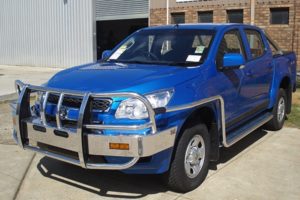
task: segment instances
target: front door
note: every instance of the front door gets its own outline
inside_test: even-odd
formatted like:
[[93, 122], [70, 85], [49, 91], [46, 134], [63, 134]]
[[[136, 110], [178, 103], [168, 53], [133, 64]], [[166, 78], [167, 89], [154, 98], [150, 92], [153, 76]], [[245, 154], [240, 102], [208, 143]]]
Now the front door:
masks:
[[232, 29], [225, 33], [220, 43], [217, 54], [216, 58], [216, 62], [218, 70], [218, 79], [223, 81], [221, 84], [215, 83], [215, 86], [223, 98], [225, 103], [225, 110], [226, 120], [227, 126], [231, 126], [229, 124], [236, 119], [241, 115], [242, 106], [247, 103], [247, 99], [241, 97], [240, 92], [244, 77], [244, 73], [242, 69], [236, 69], [224, 70], [222, 69], [223, 65], [223, 58], [225, 54], [230, 53], [238, 53], [242, 55], [246, 58], [245, 48], [244, 47], [239, 29]]

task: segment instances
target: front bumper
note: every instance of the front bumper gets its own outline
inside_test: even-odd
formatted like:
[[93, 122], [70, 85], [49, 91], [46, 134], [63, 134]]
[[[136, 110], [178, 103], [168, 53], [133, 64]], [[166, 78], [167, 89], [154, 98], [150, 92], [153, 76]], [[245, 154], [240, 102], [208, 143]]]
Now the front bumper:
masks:
[[[136, 164], [140, 158], [154, 155], [167, 149], [173, 147], [177, 131], [177, 127], [172, 127], [161, 131], [157, 131], [155, 120], [155, 114], [149, 102], [142, 96], [135, 93], [92, 94], [90, 93], [81, 94], [77, 92], [53, 90], [54, 89], [26, 85], [18, 81], [16, 86], [20, 88], [20, 96], [16, 103], [11, 105], [13, 114], [14, 128], [14, 137], [20, 147], [37, 152], [52, 158], [90, 169], [124, 170], [129, 168]], [[99, 125], [85, 124], [84, 121], [89, 99], [95, 97], [131, 97], [140, 99], [146, 105], [149, 115], [149, 121], [145, 124], [132, 125], [128, 126], [124, 125]], [[33, 91], [42, 91], [48, 93], [53, 93], [60, 94], [60, 98], [63, 98], [65, 94], [72, 95], [81, 95], [83, 98], [76, 130], [63, 128], [57, 115], [57, 126], [47, 124], [43, 115], [43, 107], [41, 117], [42, 118], [32, 117], [28, 111], [30, 103], [30, 93]], [[119, 164], [114, 164], [103, 162], [99, 162], [91, 161], [93, 156], [111, 156], [132, 158], [128, 162]], [[122, 130], [143, 130], [146, 128], [151, 128], [151, 134], [145, 135], [122, 135]], [[90, 134], [89, 129], [104, 130], [117, 130], [121, 133], [117, 135]], [[123, 150], [111, 148], [110, 144], [124, 144], [128, 145], [128, 149]], [[43, 106], [44, 108], [47, 103], [47, 99]], [[59, 112], [60, 105], [58, 104], [57, 108]]]

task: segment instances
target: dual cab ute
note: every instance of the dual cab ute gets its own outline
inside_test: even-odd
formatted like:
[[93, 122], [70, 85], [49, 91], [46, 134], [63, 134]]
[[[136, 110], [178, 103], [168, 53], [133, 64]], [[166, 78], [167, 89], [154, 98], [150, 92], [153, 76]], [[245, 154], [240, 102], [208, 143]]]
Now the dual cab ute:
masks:
[[254, 26], [239, 24], [195, 24], [153, 27], [142, 29], [127, 38], [114, 49], [103, 53], [103, 59], [95, 63], [70, 68], [58, 73], [42, 86], [35, 86], [16, 81], [19, 98], [13, 106], [14, 131], [13, 135], [20, 147], [63, 161], [89, 169], [106, 170], [120, 170], [126, 173], [141, 174], [161, 174], [169, 187], [176, 191], [185, 192], [197, 188], [207, 176], [209, 162], [219, 160], [219, 147], [229, 147], [256, 129], [262, 126], [269, 130], [278, 130], [282, 128], [287, 115], [291, 112], [292, 93], [296, 90], [296, 58], [294, 52], [282, 52], [275, 43], [260, 29]]

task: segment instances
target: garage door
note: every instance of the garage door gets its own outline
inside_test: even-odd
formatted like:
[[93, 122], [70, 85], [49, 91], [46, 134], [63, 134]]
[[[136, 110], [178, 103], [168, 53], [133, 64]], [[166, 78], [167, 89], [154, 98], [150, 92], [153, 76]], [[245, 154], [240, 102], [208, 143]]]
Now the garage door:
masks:
[[112, 20], [127, 19], [148, 18], [149, 14], [149, 0], [96, 0], [96, 17], [97, 21]]

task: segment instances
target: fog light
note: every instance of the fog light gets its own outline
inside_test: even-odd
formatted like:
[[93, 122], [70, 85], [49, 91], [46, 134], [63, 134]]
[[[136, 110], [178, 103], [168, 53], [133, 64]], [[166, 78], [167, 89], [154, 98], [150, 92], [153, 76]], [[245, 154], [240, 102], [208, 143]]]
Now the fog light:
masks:
[[109, 147], [110, 149], [121, 150], [129, 150], [129, 144], [125, 143], [109, 143]]

